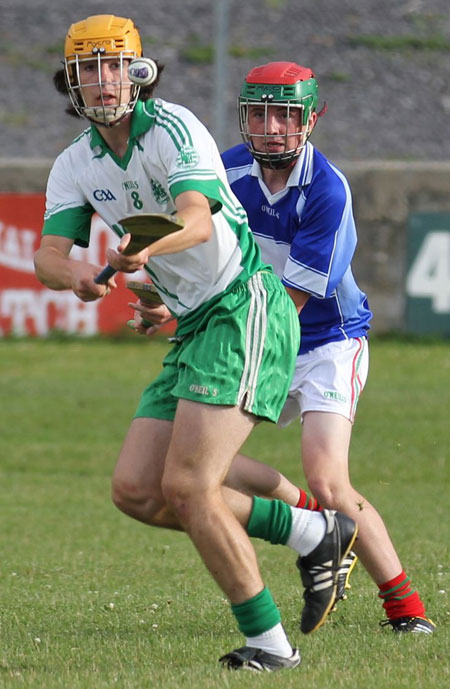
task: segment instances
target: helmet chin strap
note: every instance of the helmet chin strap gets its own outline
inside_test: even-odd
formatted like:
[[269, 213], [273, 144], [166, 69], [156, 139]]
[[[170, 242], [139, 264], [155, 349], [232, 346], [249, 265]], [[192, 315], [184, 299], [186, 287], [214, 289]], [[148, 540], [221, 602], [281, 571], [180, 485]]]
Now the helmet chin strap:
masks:
[[[249, 150], [253, 157], [263, 168], [277, 170], [293, 167], [300, 156], [313, 129], [309, 128], [305, 132], [298, 133], [301, 137], [296, 148], [290, 149], [285, 148], [283, 152], [271, 153], [266, 150], [257, 150], [251, 140], [253, 135], [249, 134], [247, 136]], [[284, 134], [286, 144], [289, 136], [293, 134]], [[265, 135], [266, 140], [271, 137]]]
[[[253, 153], [253, 157], [258, 161], [261, 167], [268, 169], [279, 170], [288, 168], [293, 166], [297, 160], [300, 154], [290, 156], [288, 159], [280, 160], [281, 159], [276, 160], [272, 158], [268, 159], [267, 157], [260, 159], [257, 154]], [[273, 155], [272, 153], [268, 155]]]
[[101, 106], [92, 108], [85, 107], [83, 111], [84, 116], [89, 120], [92, 121], [97, 125], [108, 127], [112, 127], [120, 123], [128, 111], [128, 105], [119, 105], [121, 106], [109, 107], [105, 107]]
[[290, 150], [283, 153], [264, 153], [251, 148], [250, 151], [254, 159], [263, 167], [267, 169], [285, 169], [294, 165], [301, 153], [304, 147], [304, 144], [299, 148]]

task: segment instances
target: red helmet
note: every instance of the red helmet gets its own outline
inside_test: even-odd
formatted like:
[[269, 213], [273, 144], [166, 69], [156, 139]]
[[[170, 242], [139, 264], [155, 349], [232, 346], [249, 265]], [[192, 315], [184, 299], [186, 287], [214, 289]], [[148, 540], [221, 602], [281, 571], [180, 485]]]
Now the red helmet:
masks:
[[[318, 100], [318, 83], [312, 70], [292, 62], [273, 62], [253, 68], [247, 75], [243, 83], [238, 101], [240, 129], [242, 136], [254, 158], [263, 166], [274, 168], [283, 168], [288, 166], [298, 157], [313, 129], [311, 114], [316, 111]], [[252, 140], [256, 137], [263, 137], [267, 140], [268, 132], [256, 135], [249, 132], [248, 121], [249, 105], [264, 105], [266, 122], [269, 106], [285, 107], [289, 111], [295, 108], [301, 110], [300, 127], [298, 132], [289, 133], [290, 140], [297, 133], [299, 143], [294, 149], [288, 149], [288, 134], [285, 135], [285, 150], [281, 153], [272, 153], [267, 150], [263, 151], [256, 150]]]

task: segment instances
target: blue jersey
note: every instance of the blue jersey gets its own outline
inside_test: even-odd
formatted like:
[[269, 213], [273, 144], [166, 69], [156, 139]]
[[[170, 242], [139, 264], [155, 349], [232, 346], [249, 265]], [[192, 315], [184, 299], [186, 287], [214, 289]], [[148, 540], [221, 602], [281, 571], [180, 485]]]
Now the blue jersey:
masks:
[[291, 173], [285, 189], [272, 194], [264, 183], [259, 165], [253, 158], [244, 144], [233, 147], [222, 155], [231, 188], [247, 212], [250, 227], [260, 246], [264, 262], [272, 264], [285, 286], [304, 291], [311, 295], [301, 313], [301, 341], [300, 354], [330, 342], [367, 335], [372, 314], [365, 295], [359, 288], [352, 274], [351, 263], [357, 242], [350, 189], [345, 176], [308, 142]]

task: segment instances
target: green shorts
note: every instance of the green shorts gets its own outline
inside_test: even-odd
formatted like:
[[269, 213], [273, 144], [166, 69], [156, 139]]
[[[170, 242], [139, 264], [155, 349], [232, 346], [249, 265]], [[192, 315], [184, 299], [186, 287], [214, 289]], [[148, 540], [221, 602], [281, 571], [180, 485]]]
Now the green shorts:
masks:
[[294, 370], [300, 337], [299, 319], [294, 304], [278, 278], [270, 272], [258, 272], [246, 282], [225, 293], [213, 306], [195, 330], [176, 343], [164, 359], [162, 372], [143, 392], [135, 417], [148, 417], [169, 420], [174, 420], [178, 399], [182, 398], [206, 404], [239, 406], [257, 417], [276, 422], [286, 399]]

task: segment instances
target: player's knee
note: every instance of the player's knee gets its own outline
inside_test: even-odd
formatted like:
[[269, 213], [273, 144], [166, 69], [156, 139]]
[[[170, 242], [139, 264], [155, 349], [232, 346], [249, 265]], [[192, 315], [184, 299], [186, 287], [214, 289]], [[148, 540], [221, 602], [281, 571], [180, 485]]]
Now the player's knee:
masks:
[[121, 511], [128, 514], [129, 502], [129, 495], [125, 488], [124, 484], [113, 479], [111, 489], [111, 496], [113, 504]]
[[163, 476], [161, 488], [163, 497], [170, 510], [176, 515], [182, 523], [188, 522], [194, 510], [198, 510], [202, 498], [203, 492], [195, 482], [186, 477], [179, 475]]
[[189, 491], [187, 490], [187, 486], [184, 486], [177, 476], [164, 476], [161, 485], [162, 494], [167, 504], [177, 512], [177, 507], [187, 499], [188, 499]]
[[346, 489], [344, 485], [332, 482], [322, 477], [313, 477], [309, 479], [308, 484], [310, 490], [321, 506], [328, 509], [340, 509], [342, 505], [345, 501]]
[[131, 517], [149, 524], [153, 524], [154, 518], [160, 510], [163, 503], [162, 497], [158, 500], [147, 491], [132, 483], [114, 477], [112, 483], [111, 495], [113, 503], [119, 510]]

